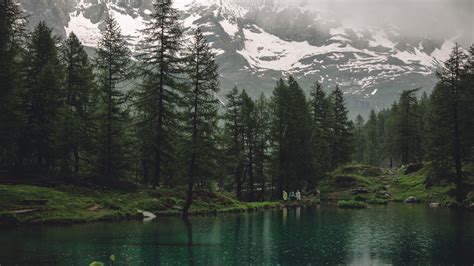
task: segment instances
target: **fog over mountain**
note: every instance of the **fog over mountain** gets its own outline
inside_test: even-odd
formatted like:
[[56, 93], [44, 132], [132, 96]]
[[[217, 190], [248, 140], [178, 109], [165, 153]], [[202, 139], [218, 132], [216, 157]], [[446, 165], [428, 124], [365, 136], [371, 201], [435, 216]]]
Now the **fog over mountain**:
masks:
[[[467, 48], [473, 41], [474, 23], [472, 16], [474, 9], [472, 0], [451, 1], [447, 0], [399, 0], [395, 1], [379, 0], [317, 0], [177, 0], [174, 6], [180, 10], [183, 26], [188, 33], [197, 27], [201, 27], [217, 55], [217, 60], [220, 65], [222, 96], [235, 85], [245, 89], [254, 97], [263, 92], [269, 96], [277, 80], [282, 76], [294, 75], [306, 90], [317, 80], [321, 81], [328, 90], [339, 84], [344, 91], [352, 115], [365, 114], [372, 108], [379, 109], [387, 107], [398, 97], [402, 89], [421, 87], [423, 91], [430, 91], [436, 82], [435, 74], [440, 62], [446, 59], [455, 41]], [[73, 31], [78, 35], [84, 45], [94, 48], [100, 35], [104, 18], [109, 15], [114, 16], [120, 25], [132, 51], [140, 51], [141, 32], [152, 11], [153, 0], [19, 0], [23, 8], [28, 14], [32, 25], [43, 19], [54, 28], [55, 33], [63, 37]]]

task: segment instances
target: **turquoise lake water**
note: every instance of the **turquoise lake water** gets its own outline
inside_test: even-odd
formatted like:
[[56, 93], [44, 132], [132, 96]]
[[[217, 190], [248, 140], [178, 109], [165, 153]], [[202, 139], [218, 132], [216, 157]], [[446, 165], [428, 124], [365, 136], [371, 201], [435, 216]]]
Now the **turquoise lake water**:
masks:
[[102, 223], [68, 226], [37, 226], [0, 228], [0, 265], [86, 265], [97, 260], [105, 262], [111, 253], [117, 257], [116, 265], [278, 265], [315, 265], [328, 264], [379, 265], [384, 264], [407, 265], [433, 264], [440, 265], [474, 265], [474, 213], [417, 205], [392, 204], [388, 206], [375, 206], [365, 210], [342, 210], [330, 205], [308, 208], [297, 208], [191, 218], [188, 223], [178, 218], [159, 218], [150, 222], [134, 222]]

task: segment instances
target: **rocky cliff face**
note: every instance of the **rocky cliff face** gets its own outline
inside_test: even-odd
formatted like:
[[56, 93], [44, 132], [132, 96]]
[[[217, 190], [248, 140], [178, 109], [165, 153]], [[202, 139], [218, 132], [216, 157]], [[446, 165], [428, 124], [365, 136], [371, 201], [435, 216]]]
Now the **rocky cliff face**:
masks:
[[[221, 72], [222, 95], [234, 85], [247, 89], [251, 95], [256, 96], [263, 92], [269, 96], [277, 79], [283, 76], [293, 75], [305, 88], [309, 88], [316, 80], [323, 82], [328, 89], [338, 84], [344, 89], [353, 116], [359, 113], [365, 114], [372, 108], [385, 108], [398, 98], [401, 89], [420, 87], [424, 90], [431, 90], [436, 81], [434, 73], [439, 61], [445, 60], [453, 44], [449, 37], [440, 41], [423, 35], [417, 38], [402, 36], [393, 25], [363, 28], [345, 24], [331, 19], [329, 13], [308, 6], [304, 0], [293, 1], [289, 4], [282, 0], [176, 0], [175, 5], [181, 12], [182, 23], [186, 31], [201, 27], [215, 51]], [[97, 43], [104, 18], [109, 15], [114, 16], [120, 25], [132, 51], [136, 51], [141, 39], [140, 32], [152, 11], [152, 0], [20, 0], [22, 7], [30, 16], [30, 23], [35, 24], [41, 20], [48, 22], [59, 36], [64, 36], [73, 30], [86, 46], [95, 47]]]

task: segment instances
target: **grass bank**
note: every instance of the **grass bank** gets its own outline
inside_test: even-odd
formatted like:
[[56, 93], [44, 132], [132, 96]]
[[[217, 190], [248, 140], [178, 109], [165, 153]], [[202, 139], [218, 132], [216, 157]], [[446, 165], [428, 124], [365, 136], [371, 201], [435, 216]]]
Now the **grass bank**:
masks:
[[[0, 224], [69, 224], [102, 221], [115, 221], [129, 219], [143, 219], [142, 211], [151, 212], [158, 216], [171, 215], [179, 215], [184, 202], [185, 194], [185, 189], [140, 189], [135, 192], [127, 192], [116, 190], [79, 187], [75, 186], [45, 187], [26, 185], [0, 185]], [[197, 214], [252, 211], [257, 209], [278, 208], [282, 206], [279, 202], [263, 202], [243, 203], [234, 199], [230, 193], [222, 192], [211, 192], [203, 190], [197, 190], [194, 195], [194, 202], [190, 209], [190, 214]]]
[[[364, 165], [350, 165], [342, 167], [336, 170], [320, 183], [321, 200], [332, 201], [359, 202], [371, 204], [386, 204], [390, 201], [403, 202], [411, 197], [416, 199], [417, 202], [428, 203], [434, 202], [438, 203], [442, 206], [449, 206], [455, 203], [455, 188], [454, 184], [447, 182], [427, 186], [426, 181], [432, 173], [429, 164], [415, 172], [406, 174], [404, 169], [385, 169]], [[474, 201], [474, 194], [473, 190], [474, 184], [474, 171], [469, 171], [470, 167], [466, 167], [464, 183], [468, 191], [464, 205], [469, 207]]]

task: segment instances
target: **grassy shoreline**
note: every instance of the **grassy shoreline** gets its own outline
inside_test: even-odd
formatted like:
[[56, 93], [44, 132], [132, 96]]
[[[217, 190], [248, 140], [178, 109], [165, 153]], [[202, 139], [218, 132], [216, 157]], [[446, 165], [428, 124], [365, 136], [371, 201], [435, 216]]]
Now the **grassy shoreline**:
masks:
[[436, 184], [428, 187], [425, 183], [426, 178], [430, 175], [429, 166], [426, 166], [420, 170], [412, 173], [407, 174], [401, 169], [385, 169], [364, 165], [347, 165], [336, 170], [319, 184], [321, 193], [320, 198], [324, 201], [342, 201], [342, 206], [346, 207], [352, 204], [347, 203], [360, 202], [371, 205], [383, 205], [389, 202], [404, 202], [412, 200], [410, 203], [435, 203], [446, 207], [470, 207], [474, 202], [474, 192], [471, 188], [474, 187], [474, 179], [470, 174], [466, 174], [465, 184], [468, 189], [467, 197], [461, 206], [459, 206], [455, 199], [455, 187], [452, 183]]
[[[54, 188], [28, 185], [0, 185], [0, 225], [45, 224], [72, 224], [107, 221], [140, 220], [144, 218], [142, 212], [145, 211], [150, 212], [157, 216], [173, 216], [180, 215], [185, 193], [185, 189], [141, 189], [135, 192], [126, 192], [118, 190], [102, 189], [93, 189], [71, 186], [62, 186]], [[223, 213], [252, 211], [264, 209], [281, 208], [284, 204], [277, 202], [239, 202], [228, 192], [211, 192], [198, 189], [195, 193], [195, 199], [190, 211], [190, 215], [199, 215]], [[48, 200], [44, 204], [42, 202], [35, 204], [34, 200]]]

